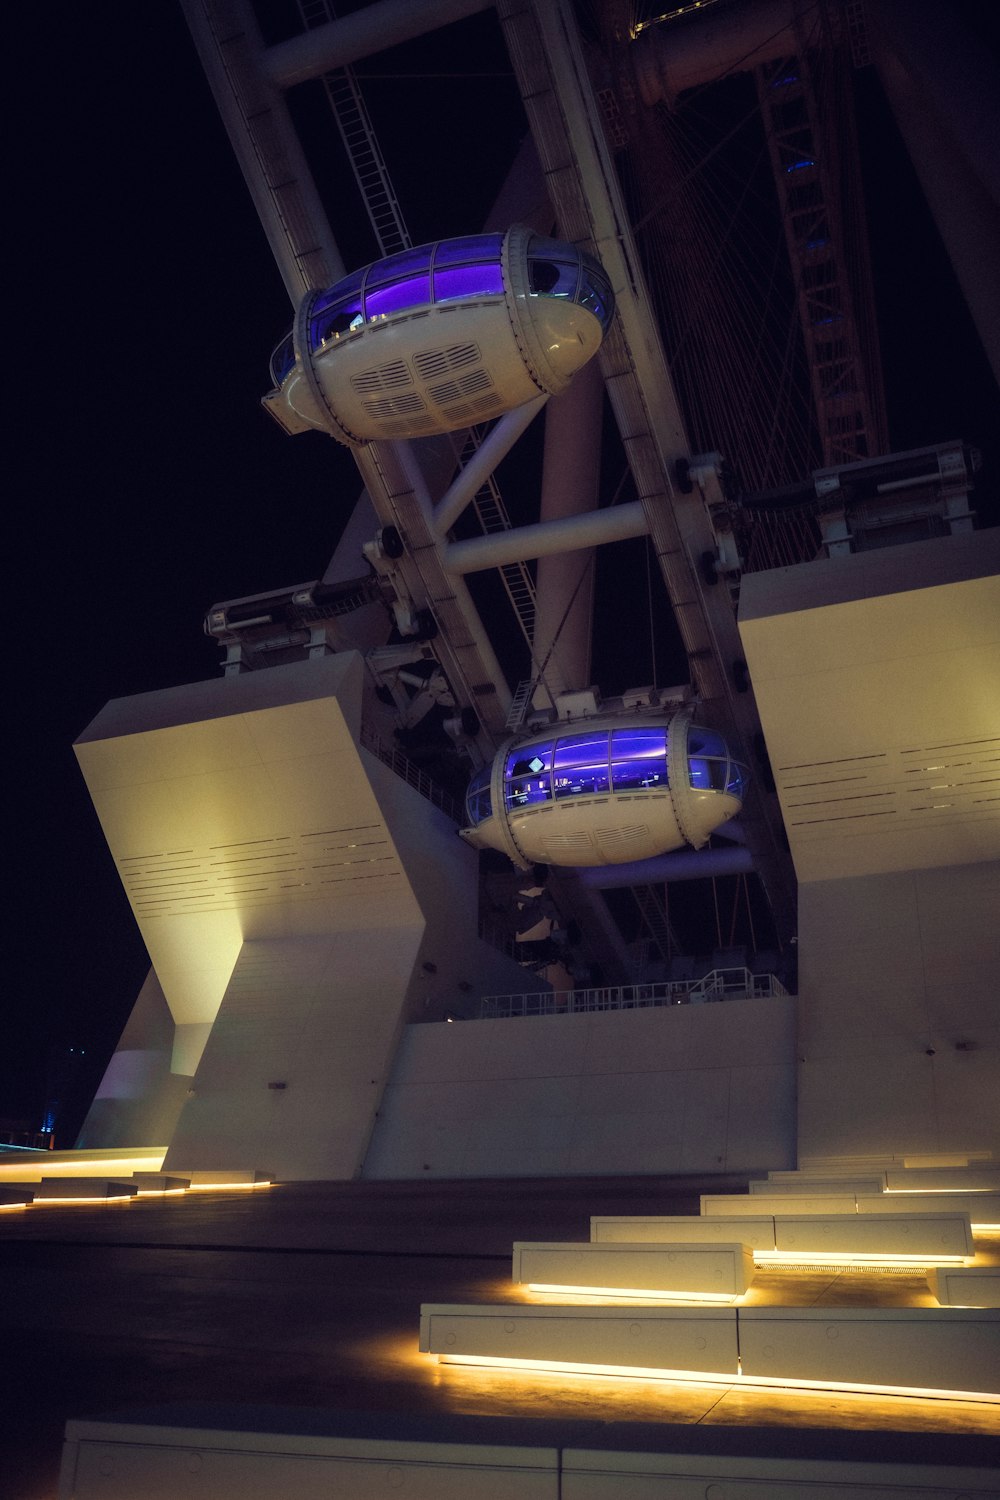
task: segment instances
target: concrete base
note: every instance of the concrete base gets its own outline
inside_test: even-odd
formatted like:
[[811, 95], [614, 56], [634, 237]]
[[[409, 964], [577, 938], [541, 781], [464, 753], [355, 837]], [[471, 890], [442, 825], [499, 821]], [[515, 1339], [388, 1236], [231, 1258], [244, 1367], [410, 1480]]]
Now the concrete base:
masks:
[[893, 1212], [906, 1211], [920, 1213], [944, 1210], [953, 1210], [967, 1213], [974, 1226], [1000, 1226], [1000, 1192], [975, 1192], [942, 1191], [938, 1192], [887, 1193], [877, 1196], [859, 1195], [857, 1199], [858, 1214], [877, 1214], [888, 1210]]
[[1000, 1168], [992, 1167], [908, 1168], [890, 1169], [886, 1172], [886, 1188], [891, 1191], [985, 1191], [1000, 1192]]
[[955, 1309], [779, 1307], [706, 1308], [443, 1305], [421, 1309], [420, 1348], [446, 1361], [581, 1370], [585, 1373], [643, 1373], [669, 1379], [740, 1381], [788, 1386], [799, 1383], [858, 1391], [876, 1390], [918, 1396], [933, 1392], [1000, 1403], [1000, 1311]]
[[716, 1217], [628, 1216], [596, 1216], [591, 1218], [592, 1242], [662, 1243], [668, 1241], [695, 1243], [725, 1243], [734, 1238], [750, 1246], [758, 1257], [797, 1256], [866, 1259], [904, 1256], [924, 1264], [972, 1257], [976, 1253], [968, 1214], [942, 1210], [935, 1213], [810, 1214], [788, 1213], [743, 1217], [727, 1214]]
[[562, 1289], [631, 1292], [653, 1295], [695, 1296], [730, 1300], [744, 1293], [754, 1278], [753, 1253], [749, 1246], [737, 1243], [706, 1245], [677, 1243], [603, 1245], [592, 1243], [515, 1243], [512, 1275], [514, 1283]]
[[778, 1214], [788, 1212], [790, 1207], [797, 1213], [831, 1215], [857, 1213], [856, 1194], [852, 1191], [843, 1191], [796, 1195], [794, 1204], [790, 1203], [788, 1194], [780, 1191], [751, 1194], [703, 1194], [700, 1199], [701, 1215], [708, 1217], [735, 1216], [740, 1217], [752, 1212], [763, 1214]]
[[778, 1214], [786, 1213], [793, 1198], [795, 1213], [832, 1216], [837, 1214], [932, 1213], [946, 1210], [968, 1213], [974, 1225], [991, 1226], [1000, 1224], [1000, 1192], [966, 1192], [956, 1191], [889, 1193], [858, 1193], [843, 1191], [821, 1195], [812, 1193], [792, 1194], [782, 1190], [752, 1192], [748, 1194], [701, 1195], [702, 1215], [714, 1217], [746, 1215], [750, 1211]]
[[927, 1278], [931, 1292], [942, 1306], [983, 1307], [1000, 1308], [1000, 1266], [973, 1266], [940, 1268], [929, 1271]]
[[827, 1254], [858, 1259], [907, 1257], [928, 1264], [936, 1260], [971, 1257], [975, 1252], [968, 1215], [956, 1212], [933, 1214], [889, 1214], [813, 1216], [775, 1215], [775, 1250], [778, 1255], [809, 1254], [812, 1258]]
[[795, 1381], [837, 1385], [856, 1390], [871, 1387], [913, 1392], [944, 1391], [1000, 1402], [1000, 1312], [951, 1309], [758, 1307], [739, 1310], [740, 1358], [743, 1378], [772, 1380], [779, 1384]]
[[751, 1181], [748, 1185], [750, 1194], [754, 1196], [779, 1193], [796, 1196], [859, 1193], [871, 1195], [884, 1191], [886, 1184], [886, 1173], [864, 1175], [826, 1176], [819, 1174], [800, 1177], [795, 1174], [769, 1174], [768, 1179]]
[[597, 1370], [644, 1371], [664, 1376], [733, 1379], [738, 1371], [736, 1310], [725, 1308], [523, 1306], [519, 1305], [425, 1305], [421, 1310], [419, 1349], [450, 1361], [511, 1363], [520, 1362]]
[[140, 1194], [184, 1191], [190, 1186], [190, 1179], [186, 1177], [158, 1172], [138, 1172], [133, 1174], [132, 1180]]
[[[280, 1414], [291, 1427], [296, 1413], [269, 1413], [272, 1428], [215, 1429], [177, 1421], [176, 1425], [121, 1421], [71, 1421], [67, 1425], [59, 1492], [60, 1500], [115, 1500], [141, 1493], [145, 1500], [173, 1500], [182, 1493], [190, 1500], [273, 1500], [274, 1496], [294, 1495], [297, 1500], [378, 1500], [395, 1493], [422, 1500], [614, 1500], [655, 1493], [657, 1500], [691, 1500], [695, 1496], [760, 1492], [772, 1500], [797, 1500], [813, 1490], [848, 1500], [875, 1493], [897, 1500], [953, 1500], [957, 1496], [995, 1496], [995, 1471], [983, 1467], [723, 1455], [671, 1451], [666, 1436], [657, 1444], [652, 1429], [619, 1429], [608, 1435], [619, 1442], [631, 1435], [638, 1451], [588, 1446], [600, 1441], [592, 1425], [579, 1423], [533, 1444], [529, 1423], [470, 1422], [469, 1441], [399, 1441], [373, 1436], [346, 1437], [307, 1430], [320, 1424], [304, 1422], [305, 1431], [282, 1431], [274, 1418]], [[244, 1422], [256, 1415], [248, 1408]]]
[[591, 1241], [597, 1243], [621, 1242], [646, 1243], [724, 1244], [734, 1241], [747, 1245], [754, 1251], [773, 1251], [775, 1247], [774, 1216], [761, 1214], [712, 1220], [698, 1216], [592, 1216], [590, 1222]]
[[170, 1176], [180, 1176], [186, 1178], [191, 1188], [202, 1188], [226, 1186], [252, 1187], [269, 1184], [271, 1180], [269, 1174], [250, 1168], [220, 1168], [211, 1170], [195, 1170], [179, 1172], [170, 1171]]
[[62, 1201], [130, 1199], [136, 1195], [137, 1189], [133, 1183], [113, 1179], [93, 1177], [44, 1177], [34, 1189], [34, 1202], [40, 1202], [48, 1200]]

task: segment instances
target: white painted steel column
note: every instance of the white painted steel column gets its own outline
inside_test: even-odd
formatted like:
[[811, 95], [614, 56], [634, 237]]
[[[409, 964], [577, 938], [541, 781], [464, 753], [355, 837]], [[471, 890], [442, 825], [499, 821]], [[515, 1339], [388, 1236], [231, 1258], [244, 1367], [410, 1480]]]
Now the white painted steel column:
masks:
[[364, 9], [288, 39], [269, 48], [265, 55], [265, 66], [272, 81], [280, 88], [285, 89], [414, 38], [481, 11], [492, 8], [493, 0], [378, 0]]
[[344, 275], [346, 270], [282, 95], [261, 70], [263, 48], [255, 18], [247, 0], [181, 0], [185, 17], [229, 138], [293, 305], [310, 289], [332, 284]]
[[545, 522], [452, 543], [441, 549], [443, 565], [450, 574], [464, 574], [519, 561], [583, 549], [646, 534], [648, 529], [642, 503], [633, 503], [554, 521]]
[[[551, 399], [546, 412], [541, 517], [542, 523], [597, 511], [599, 494], [603, 381], [598, 361], [591, 361], [579, 371], [566, 391]], [[544, 666], [545, 688], [553, 694], [586, 687], [590, 681], [590, 670], [594, 585], [594, 552], [546, 554], [539, 559], [536, 587], [536, 609], [533, 648], [535, 663]]]
[[436, 537], [443, 539], [489, 476], [531, 423], [541, 408], [550, 398], [546, 395], [541, 395], [533, 400], [505, 414], [497, 423], [437, 504], [433, 518], [433, 529]]

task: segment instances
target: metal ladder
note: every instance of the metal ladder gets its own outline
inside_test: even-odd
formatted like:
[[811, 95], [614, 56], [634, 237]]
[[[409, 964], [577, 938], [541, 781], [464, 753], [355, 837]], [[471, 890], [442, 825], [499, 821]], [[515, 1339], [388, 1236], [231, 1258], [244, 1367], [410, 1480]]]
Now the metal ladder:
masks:
[[665, 963], [669, 962], [672, 952], [678, 951], [678, 946], [657, 887], [649, 885], [632, 887], [632, 893], [639, 911], [644, 929], [650, 934], [659, 950]]
[[[379, 246], [382, 257], [410, 247], [412, 242], [407, 229], [353, 69], [348, 66], [325, 73], [322, 80], [335, 120]], [[336, 19], [332, 0], [298, 0], [299, 13], [307, 31]]]

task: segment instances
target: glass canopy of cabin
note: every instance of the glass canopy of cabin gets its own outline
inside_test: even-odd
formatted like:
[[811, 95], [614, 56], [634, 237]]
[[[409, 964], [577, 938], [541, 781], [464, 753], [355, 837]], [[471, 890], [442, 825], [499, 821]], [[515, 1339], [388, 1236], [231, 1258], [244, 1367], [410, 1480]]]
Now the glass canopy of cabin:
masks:
[[[318, 352], [347, 334], [419, 307], [505, 295], [502, 251], [506, 235], [486, 234], [451, 239], [403, 251], [355, 272], [316, 296], [308, 320], [309, 352]], [[614, 299], [608, 276], [594, 257], [564, 242], [532, 234], [527, 246], [529, 296], [573, 301], [591, 312], [606, 330], [614, 312]], [[291, 332], [278, 346], [271, 360], [271, 376], [278, 388], [296, 363]]]

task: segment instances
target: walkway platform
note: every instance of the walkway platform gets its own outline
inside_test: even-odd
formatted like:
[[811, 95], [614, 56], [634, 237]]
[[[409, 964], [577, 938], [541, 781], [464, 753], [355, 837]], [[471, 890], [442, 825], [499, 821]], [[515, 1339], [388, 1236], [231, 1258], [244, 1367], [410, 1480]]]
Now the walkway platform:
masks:
[[[127, 1202], [10, 1209], [0, 1216], [0, 1340], [13, 1381], [6, 1401], [5, 1481], [19, 1500], [54, 1500], [67, 1421], [171, 1424], [182, 1406], [188, 1427], [216, 1430], [243, 1424], [260, 1433], [300, 1430], [311, 1422], [342, 1431], [345, 1422], [381, 1439], [402, 1439], [414, 1424], [432, 1423], [435, 1442], [477, 1442], [476, 1425], [492, 1419], [518, 1425], [520, 1446], [588, 1451], [647, 1449], [690, 1455], [696, 1468], [712, 1459], [987, 1467], [1000, 1463], [1000, 1410], [993, 1404], [794, 1390], [746, 1390], [735, 1383], [705, 1387], [629, 1378], [539, 1374], [443, 1366], [417, 1348], [421, 1304], [530, 1302], [533, 1294], [510, 1283], [513, 1243], [585, 1240], [591, 1215], [697, 1214], [700, 1193], [745, 1190], [746, 1180], [655, 1178], [314, 1184], [178, 1196], [136, 1197]], [[753, 1288], [754, 1306], [937, 1307], [923, 1271], [873, 1275], [816, 1268], [803, 1271], [758, 1269]], [[999, 1239], [977, 1240], [977, 1260], [1000, 1265]]]

